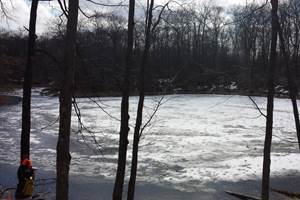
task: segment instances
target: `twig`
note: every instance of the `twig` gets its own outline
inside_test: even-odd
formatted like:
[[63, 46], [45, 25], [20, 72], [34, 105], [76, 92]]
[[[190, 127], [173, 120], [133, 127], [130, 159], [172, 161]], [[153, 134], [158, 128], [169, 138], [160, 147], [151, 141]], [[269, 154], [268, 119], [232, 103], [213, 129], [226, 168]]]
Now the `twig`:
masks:
[[79, 7], [79, 11], [87, 18], [90, 19], [94, 17], [94, 15], [89, 15], [80, 8], [82, 7]]
[[251, 96], [248, 96], [248, 97], [254, 105], [256, 109], [260, 112], [261, 116], [265, 117], [266, 118], [267, 117], [266, 114], [263, 113], [257, 104]]
[[97, 2], [93, 0], [86, 0], [86, 1], [94, 4], [99, 6], [110, 7], [128, 7], [128, 4], [123, 4], [123, 1], [118, 4], [106, 4]]
[[166, 103], [164, 101], [163, 103], [164, 96], [162, 96], [157, 103], [157, 104], [154, 109], [153, 112], [150, 117], [147, 121], [143, 126], [140, 131], [139, 136], [139, 138], [141, 138], [143, 134], [144, 129], [148, 126], [157, 112], [162, 104]]
[[154, 31], [160, 22], [162, 18], [161, 17], [166, 7], [168, 7], [168, 6], [171, 1], [167, 2], [163, 7], [162, 5], [162, 8], [159, 13], [157, 21], [154, 23], [153, 22], [152, 31], [153, 33]]
[[[76, 101], [76, 99], [73, 95], [73, 99], [72, 103], [78, 120], [78, 129], [77, 133], [81, 133], [82, 138], [85, 143], [87, 142], [87, 141], [83, 133], [82, 134], [82, 130], [84, 130], [88, 132], [93, 140], [93, 141], [96, 146], [98, 151], [101, 152], [102, 147], [100, 143], [97, 141], [95, 133], [97, 133], [96, 132], [89, 130], [83, 123], [81, 119], [81, 114], [80, 110]], [[89, 145], [86, 146], [90, 147]]]
[[269, 0], [266, 0], [265, 3], [258, 7], [252, 10], [251, 11], [251, 12], [243, 16], [236, 20], [230, 21], [232, 22], [224, 23], [223, 26], [226, 26], [237, 23], [238, 22], [242, 21], [249, 17], [259, 10], [262, 9], [268, 4]]
[[51, 122], [47, 125], [41, 128], [41, 130], [43, 130], [47, 129], [47, 128], [52, 126], [59, 121], [59, 117], [58, 115], [57, 119], [52, 122]]
[[119, 118], [115, 117], [106, 111], [96, 100], [92, 99], [92, 97], [88, 97], [91, 101], [95, 103], [103, 112], [111, 118], [118, 121], [121, 121]]
[[[0, 0], [0, 10], [2, 11], [2, 15], [7, 19], [12, 19], [7, 13], [7, 11], [4, 4], [2, 0]], [[11, 5], [12, 4], [11, 0], [10, 1]]]

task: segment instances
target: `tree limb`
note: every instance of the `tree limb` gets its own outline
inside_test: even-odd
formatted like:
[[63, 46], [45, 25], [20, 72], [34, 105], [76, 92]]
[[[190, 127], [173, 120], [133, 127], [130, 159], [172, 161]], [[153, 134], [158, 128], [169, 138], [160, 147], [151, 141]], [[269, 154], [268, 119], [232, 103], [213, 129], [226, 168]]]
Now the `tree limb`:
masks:
[[248, 96], [248, 97], [254, 105], [257, 110], [258, 110], [261, 115], [262, 116], [266, 118], [267, 117], [266, 114], [263, 113], [255, 101], [251, 96]]
[[153, 118], [156, 114], [161, 106], [162, 105], [167, 101], [163, 102], [164, 98], [164, 96], [163, 96], [158, 100], [157, 104], [154, 109], [153, 112], [150, 117], [141, 129], [139, 134], [139, 138], [141, 138], [143, 134], [144, 129], [148, 126], [149, 126], [149, 125]]
[[62, 11], [66, 18], [68, 19], [68, 12], [65, 1], [64, 0], [64, 4], [60, 1], [62, 0], [57, 0]]
[[108, 4], [100, 3], [94, 0], [86, 0], [86, 1], [94, 4], [99, 6], [110, 7], [128, 7], [128, 4], [123, 4], [123, 1], [122, 1], [118, 4]]

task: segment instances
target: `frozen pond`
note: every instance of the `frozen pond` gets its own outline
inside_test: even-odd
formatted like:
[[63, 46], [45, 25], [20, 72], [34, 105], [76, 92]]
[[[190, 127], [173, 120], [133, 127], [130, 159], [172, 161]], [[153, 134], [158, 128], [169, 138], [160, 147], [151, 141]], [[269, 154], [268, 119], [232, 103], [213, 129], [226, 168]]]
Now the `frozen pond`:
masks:
[[[260, 179], [265, 126], [265, 119], [255, 108], [252, 102], [246, 96], [210, 95], [173, 95], [164, 97], [163, 102], [152, 122], [145, 130], [144, 136], [140, 144], [139, 162], [137, 180], [159, 185], [168, 185], [182, 191], [193, 192], [203, 190], [206, 184], [211, 182], [226, 181], [255, 180]], [[94, 98], [98, 105], [87, 98], [77, 99], [78, 104], [84, 126], [94, 133], [73, 134], [72, 147], [72, 159], [71, 174], [75, 175], [82, 174], [89, 176], [99, 175], [108, 180], [114, 179], [117, 159], [119, 122], [120, 98]], [[57, 119], [58, 115], [58, 98], [41, 96], [35, 91], [32, 101], [32, 158], [36, 167], [51, 171], [55, 169], [56, 156], [55, 152], [58, 129]], [[271, 176], [300, 175], [300, 159], [295, 130], [291, 104], [288, 99], [275, 99], [274, 132], [272, 151], [272, 157]], [[0, 162], [17, 165], [21, 128], [21, 104], [10, 106], [0, 107]], [[147, 97], [146, 102], [145, 122], [149, 118], [160, 97]], [[131, 125], [134, 125], [137, 97], [131, 97]], [[263, 112], [266, 112], [266, 98], [260, 97], [254, 97]], [[128, 156], [130, 163], [133, 126], [131, 128]], [[72, 128], [75, 133], [78, 128], [77, 119], [74, 114]], [[95, 147], [100, 147], [100, 151], [94, 151]], [[94, 138], [98, 144], [94, 144]], [[89, 141], [84, 144], [83, 140]], [[102, 110], [97, 106], [101, 105]]]

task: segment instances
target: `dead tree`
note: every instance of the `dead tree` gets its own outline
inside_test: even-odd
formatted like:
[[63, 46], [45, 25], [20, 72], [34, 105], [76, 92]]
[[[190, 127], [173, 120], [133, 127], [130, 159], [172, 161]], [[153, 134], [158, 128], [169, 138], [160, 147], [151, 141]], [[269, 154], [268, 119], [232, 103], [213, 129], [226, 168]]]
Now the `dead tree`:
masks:
[[278, 0], [271, 0], [272, 9], [271, 13], [272, 19], [272, 33], [271, 46], [270, 61], [269, 70], [268, 85], [267, 108], [267, 112], [266, 129], [264, 147], [263, 167], [262, 180], [262, 187], [261, 194], [262, 200], [268, 200], [269, 198], [269, 185], [270, 179], [271, 149], [272, 136], [273, 126], [273, 120], [274, 98], [274, 79], [276, 64], [277, 53], [276, 48], [277, 48], [277, 44], [278, 22], [278, 17], [277, 13], [278, 9]]
[[22, 121], [21, 144], [21, 159], [25, 158], [25, 157], [29, 158], [30, 152], [30, 139], [31, 117], [31, 99], [32, 77], [32, 70], [33, 60], [35, 52], [36, 30], [36, 22], [37, 14], [38, 0], [32, 0], [30, 16], [29, 28], [28, 47], [26, 65], [24, 77], [23, 88], [22, 111]]
[[121, 116], [121, 121], [119, 137], [119, 144], [118, 161], [117, 172], [114, 187], [113, 194], [112, 196], [113, 200], [121, 200], [122, 198], [123, 187], [126, 167], [127, 153], [128, 140], [129, 124], [129, 101], [130, 79], [130, 72], [133, 65], [133, 50], [134, 22], [135, 4], [135, 0], [129, 0], [128, 26], [127, 39], [126, 65], [124, 74], [124, 78], [122, 88]]
[[68, 200], [69, 174], [69, 169], [71, 157], [69, 152], [70, 138], [71, 115], [72, 107], [72, 101], [74, 78], [74, 74], [76, 51], [76, 42], [77, 28], [78, 16], [79, 0], [69, 0], [69, 4], [67, 27], [65, 38], [65, 42], [63, 62], [63, 78], [60, 93], [59, 99], [60, 103], [59, 114], [59, 133], [57, 147], [57, 161], [56, 168], [57, 172], [56, 191], [56, 200]]

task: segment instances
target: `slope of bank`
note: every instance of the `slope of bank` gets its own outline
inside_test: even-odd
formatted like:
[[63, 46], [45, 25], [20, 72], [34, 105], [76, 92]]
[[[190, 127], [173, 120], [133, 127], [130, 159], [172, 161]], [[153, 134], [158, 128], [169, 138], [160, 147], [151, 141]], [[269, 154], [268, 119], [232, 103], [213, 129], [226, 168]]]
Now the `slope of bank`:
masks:
[[[222, 181], [217, 181], [209, 183], [200, 190], [192, 192], [187, 192], [178, 190], [166, 185], [161, 185], [144, 182], [138, 182], [136, 187], [136, 199], [141, 200], [155, 200], [159, 199], [170, 200], [182, 200], [186, 199], [193, 200], [209, 200], [207, 199], [215, 200], [219, 199], [226, 200], [234, 200], [235, 198], [223, 192], [228, 190], [249, 195], [256, 196], [260, 196], [260, 180], [250, 180], [248, 181], [240, 181], [236, 182]], [[90, 200], [92, 199], [107, 200], [111, 199], [113, 187], [113, 180], [106, 179], [100, 176], [70, 175], [70, 199], [75, 200]], [[46, 194], [46, 199], [49, 200], [55, 199], [55, 180], [51, 182], [55, 176], [55, 171], [47, 171], [40, 169], [37, 171], [35, 192]], [[271, 187], [292, 192], [299, 192], [300, 177], [282, 176], [284, 177], [275, 177], [271, 178]], [[0, 163], [0, 187], [15, 187], [17, 183], [16, 173], [17, 169], [17, 166], [13, 166], [2, 163]], [[277, 193], [271, 192], [271, 200], [278, 200], [287, 199], [287, 198]], [[125, 185], [124, 192], [127, 189], [127, 185]], [[45, 180], [45, 182], [41, 182], [41, 180]], [[126, 191], [123, 195], [126, 196]]]

